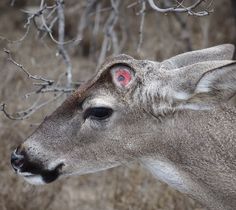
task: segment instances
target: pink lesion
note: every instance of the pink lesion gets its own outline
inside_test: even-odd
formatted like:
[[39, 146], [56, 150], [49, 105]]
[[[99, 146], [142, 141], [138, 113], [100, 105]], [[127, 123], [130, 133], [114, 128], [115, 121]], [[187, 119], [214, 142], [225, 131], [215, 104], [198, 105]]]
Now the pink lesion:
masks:
[[128, 70], [124, 69], [119, 69], [115, 72], [115, 76], [116, 80], [121, 86], [126, 87], [128, 85], [132, 78], [131, 74]]

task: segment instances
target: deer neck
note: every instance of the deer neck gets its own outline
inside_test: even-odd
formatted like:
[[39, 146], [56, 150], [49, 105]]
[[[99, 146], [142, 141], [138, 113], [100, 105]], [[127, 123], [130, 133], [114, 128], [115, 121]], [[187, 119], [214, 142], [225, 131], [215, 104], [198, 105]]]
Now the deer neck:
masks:
[[[162, 157], [176, 164], [183, 164], [184, 158], [193, 158], [193, 157], [201, 159], [202, 155], [208, 155], [211, 151], [215, 152], [217, 148], [215, 147], [217, 142], [219, 142], [220, 150], [227, 149], [228, 152], [233, 152], [233, 150], [236, 146], [235, 137], [235, 131], [236, 122], [235, 118], [236, 114], [236, 106], [231, 106], [226, 104], [209, 110], [186, 110], [168, 114], [168, 116], [156, 119], [154, 124], [153, 118], [149, 123], [145, 123], [148, 131], [152, 134], [148, 140], [148, 144], [143, 141], [144, 154], [141, 155], [154, 158], [157, 157]], [[193, 155], [192, 152], [196, 152]]]
[[187, 136], [179, 135], [179, 125], [182, 124], [182, 130], [184, 130], [184, 124], [180, 121], [184, 120], [180, 118], [176, 118], [175, 113], [173, 113], [165, 119], [163, 116], [158, 116], [156, 123], [157, 127], [153, 133], [154, 136], [152, 140], [150, 140], [148, 148], [145, 148], [143, 152], [144, 153], [142, 158], [140, 158], [141, 162], [147, 170], [149, 170], [155, 177], [171, 186], [172, 187], [182, 192], [188, 193], [192, 190], [190, 190], [192, 183], [191, 179], [185, 174], [183, 170], [182, 170], [175, 164], [181, 161], [181, 155], [178, 150], [179, 145], [183, 142], [187, 140]]
[[[217, 202], [216, 195], [222, 194], [233, 189], [225, 189], [225, 185], [220, 186], [216, 183], [228, 183], [232, 182], [231, 186], [235, 185], [230, 177], [230, 173], [226, 172], [227, 168], [233, 168], [233, 161], [230, 161], [230, 157], [236, 152], [235, 132], [236, 133], [235, 127], [236, 123], [235, 119], [236, 111], [235, 107], [228, 106], [224, 106], [216, 109], [197, 111], [183, 111], [179, 113], [175, 113], [173, 117], [169, 117], [161, 122], [156, 130], [156, 138], [150, 144], [152, 148], [149, 154], [147, 152], [140, 160], [143, 165], [156, 177], [179, 191], [189, 194], [196, 199], [203, 203], [207, 203], [210, 200], [217, 205], [211, 208], [215, 209], [224, 209], [222, 205], [223, 200]], [[223, 171], [222, 166], [218, 161], [223, 161], [225, 165], [224, 172], [229, 175], [225, 177], [216, 176]]]

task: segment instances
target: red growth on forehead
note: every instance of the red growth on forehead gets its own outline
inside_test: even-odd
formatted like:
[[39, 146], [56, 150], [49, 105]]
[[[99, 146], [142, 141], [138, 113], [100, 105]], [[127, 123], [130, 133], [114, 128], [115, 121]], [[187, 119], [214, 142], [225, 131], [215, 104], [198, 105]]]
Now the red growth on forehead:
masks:
[[120, 85], [124, 87], [128, 85], [132, 78], [131, 74], [128, 70], [120, 68], [116, 70], [115, 75], [116, 80]]

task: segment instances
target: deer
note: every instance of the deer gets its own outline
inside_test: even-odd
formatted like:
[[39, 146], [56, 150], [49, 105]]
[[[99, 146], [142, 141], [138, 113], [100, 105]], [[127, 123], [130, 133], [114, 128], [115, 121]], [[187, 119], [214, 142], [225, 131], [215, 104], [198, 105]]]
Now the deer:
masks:
[[124, 54], [108, 57], [91, 80], [83, 84], [62, 103], [51, 115], [46, 117], [40, 126], [20, 145], [11, 153], [11, 164], [16, 173], [24, 178], [27, 182], [37, 185], [50, 183], [62, 177], [92, 173], [135, 162], [139, 163], [161, 181], [198, 201], [211, 210], [236, 210], [236, 67], [236, 61], [233, 60], [234, 46], [230, 44], [221, 45], [180, 54], [161, 62], [146, 60], [138, 60]]

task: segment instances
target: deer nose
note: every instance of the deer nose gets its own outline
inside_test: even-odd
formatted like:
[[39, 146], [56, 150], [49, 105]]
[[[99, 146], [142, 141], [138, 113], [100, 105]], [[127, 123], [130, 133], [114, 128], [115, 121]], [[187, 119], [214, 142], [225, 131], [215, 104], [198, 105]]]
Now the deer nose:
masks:
[[24, 153], [19, 149], [19, 147], [13, 151], [11, 155], [11, 164], [14, 170], [17, 171], [23, 167], [25, 163], [26, 158], [25, 157]]

